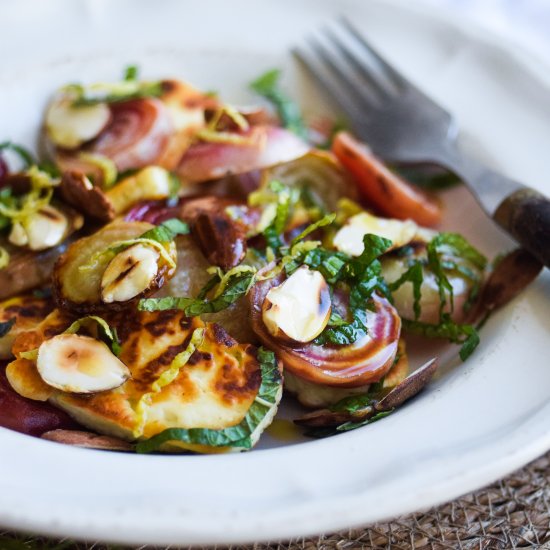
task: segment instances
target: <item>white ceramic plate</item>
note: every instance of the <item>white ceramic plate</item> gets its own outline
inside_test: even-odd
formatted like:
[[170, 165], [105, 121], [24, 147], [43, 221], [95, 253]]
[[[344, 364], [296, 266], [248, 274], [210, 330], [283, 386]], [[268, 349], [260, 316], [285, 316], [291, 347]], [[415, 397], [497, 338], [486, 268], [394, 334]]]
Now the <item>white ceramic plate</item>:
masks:
[[[261, 450], [230, 456], [143, 456], [87, 451], [42, 441], [0, 428], [0, 524], [6, 527], [46, 534], [134, 543], [179, 544], [224, 543], [286, 538], [363, 524], [437, 504], [495, 480], [550, 448], [550, 277], [547, 271], [525, 294], [494, 316], [483, 331], [481, 346], [465, 365], [450, 356], [438, 377], [422, 395], [382, 422], [335, 438], [273, 448], [277, 441], [264, 439]], [[1, 2], [0, 137], [33, 144], [41, 110], [52, 88], [69, 81], [115, 78], [126, 63], [139, 62], [146, 77], [181, 76], [203, 88], [220, 90], [227, 99], [241, 102], [249, 98], [245, 84], [268, 67], [285, 67], [288, 85], [310, 111], [323, 109], [318, 96], [303, 76], [298, 79], [287, 49], [340, 12], [347, 13], [401, 69], [457, 115], [467, 132], [466, 147], [508, 173], [550, 194], [550, 82], [548, 69], [476, 29], [460, 28], [447, 17], [389, 2], [279, 0], [275, 2], [231, 1], [91, 1], [51, 0], [47, 2]], [[446, 226], [464, 232], [490, 256], [511, 245], [486, 219], [465, 191], [458, 188], [447, 195], [451, 209]]]

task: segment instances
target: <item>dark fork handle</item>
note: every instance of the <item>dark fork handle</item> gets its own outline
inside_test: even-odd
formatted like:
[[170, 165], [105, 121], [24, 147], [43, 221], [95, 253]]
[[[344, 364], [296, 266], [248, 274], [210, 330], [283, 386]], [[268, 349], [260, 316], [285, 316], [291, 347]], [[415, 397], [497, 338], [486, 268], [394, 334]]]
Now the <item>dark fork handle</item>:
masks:
[[439, 163], [454, 172], [465, 182], [487, 214], [522, 246], [526, 249], [546, 267], [550, 267], [550, 200], [542, 194], [489, 168], [470, 156], [466, 155], [453, 145], [444, 148], [437, 154]]
[[525, 248], [546, 266], [550, 268], [550, 200], [540, 193], [527, 187], [513, 193], [503, 200], [494, 213], [493, 217], [496, 222], [509, 233]]

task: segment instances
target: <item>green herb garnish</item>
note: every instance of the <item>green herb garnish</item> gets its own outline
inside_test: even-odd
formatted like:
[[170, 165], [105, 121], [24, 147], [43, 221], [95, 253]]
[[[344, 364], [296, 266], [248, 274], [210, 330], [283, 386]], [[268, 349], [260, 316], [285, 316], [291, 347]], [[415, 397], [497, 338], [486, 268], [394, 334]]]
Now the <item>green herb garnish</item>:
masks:
[[263, 74], [249, 85], [252, 90], [265, 98], [274, 105], [281, 120], [283, 126], [287, 128], [302, 138], [307, 139], [308, 132], [299, 109], [297, 105], [280, 89], [279, 83], [281, 71], [277, 69], [273, 69]]
[[299, 242], [308, 236], [319, 228], [327, 226], [331, 224], [335, 221], [336, 214], [328, 214], [322, 218], [306, 227], [299, 235], [292, 240], [291, 246]]
[[337, 435], [337, 434], [353, 430], [373, 423], [386, 417], [391, 414], [394, 410], [380, 412], [364, 420], [356, 422], [351, 421], [335, 426], [310, 428], [303, 434], [309, 437], [316, 438], [322, 438]]
[[336, 318], [336, 323], [329, 323], [327, 327], [315, 340], [315, 344], [349, 345], [357, 341], [367, 334], [367, 308], [373, 293], [377, 291], [387, 296], [389, 292], [381, 273], [381, 267], [378, 259], [392, 244], [390, 240], [370, 234], [363, 237], [364, 249], [361, 255], [355, 258], [351, 258], [342, 253], [336, 253], [320, 248], [311, 251], [302, 259], [302, 263], [321, 272], [329, 284], [345, 283], [350, 290], [349, 299], [349, 306], [351, 319], [348, 323], [340, 317]]
[[[413, 285], [414, 308], [415, 320], [402, 319], [404, 329], [432, 338], [444, 338], [453, 343], [462, 344], [459, 354], [463, 361], [472, 353], [479, 343], [479, 336], [474, 326], [467, 324], [458, 324], [452, 321], [450, 314], [445, 311], [448, 305], [451, 314], [454, 308], [454, 301], [453, 288], [448, 278], [448, 274], [454, 272], [470, 280], [473, 284], [464, 307], [466, 311], [471, 307], [479, 292], [482, 279], [471, 269], [454, 261], [454, 257], [461, 258], [467, 261], [482, 272], [486, 268], [487, 259], [460, 235], [453, 233], [439, 233], [427, 246], [427, 260], [423, 259], [410, 260], [409, 269], [398, 279], [387, 286], [392, 293], [408, 281]], [[440, 300], [439, 319], [439, 324], [431, 324], [418, 321], [421, 312], [420, 303], [424, 267], [428, 269], [435, 275]]]
[[299, 199], [299, 194], [296, 190], [286, 186], [277, 181], [272, 181], [269, 186], [270, 189], [275, 195], [276, 200], [275, 205], [275, 214], [270, 224], [264, 229], [263, 234], [266, 240], [267, 244], [272, 250], [277, 251], [283, 246], [283, 242], [281, 236], [284, 232], [286, 226], [294, 208]]
[[33, 156], [28, 149], [18, 144], [16, 144], [10, 141], [6, 141], [0, 144], [0, 152], [9, 150], [17, 154], [23, 164], [24, 169], [30, 168], [31, 166], [37, 164]]
[[462, 344], [459, 354], [462, 361], [464, 361], [468, 358], [478, 345], [480, 341], [479, 335], [474, 326], [467, 324], [458, 324], [452, 321], [449, 314], [443, 314], [443, 317], [437, 325], [404, 319], [402, 318], [403, 328], [420, 335], [431, 338], [444, 338], [455, 344]]
[[138, 78], [139, 73], [139, 69], [137, 65], [129, 65], [124, 69], [124, 73], [123, 78], [126, 81], [136, 81]]
[[114, 103], [152, 97], [160, 97], [163, 93], [162, 81], [146, 82], [140, 82], [134, 79], [126, 79], [122, 81], [112, 84], [93, 84], [89, 86], [73, 85], [66, 87], [67, 91], [71, 92], [75, 97], [72, 103], [73, 107], [79, 107], [95, 105], [101, 103]]
[[[255, 279], [256, 270], [248, 266], [242, 266], [233, 269], [225, 275], [225, 282], [219, 274], [209, 280], [196, 298], [180, 297], [151, 298], [139, 300], [138, 309], [142, 311], [159, 311], [173, 309], [183, 310], [186, 316], [193, 317], [208, 313], [213, 313], [221, 311], [227, 308], [248, 292]], [[205, 297], [216, 285], [223, 284], [223, 288], [210, 299]]]
[[413, 296], [414, 300], [413, 305], [413, 309], [416, 321], [420, 317], [421, 311], [421, 306], [420, 302], [421, 296], [421, 288], [423, 281], [423, 267], [421, 262], [414, 262], [405, 273], [403, 273], [400, 278], [388, 285], [390, 292], [394, 292], [406, 282], [410, 282], [413, 287]]
[[171, 218], [152, 229], [142, 234], [139, 238], [145, 239], [149, 239], [164, 243], [174, 240], [176, 236], [189, 234], [189, 226], [184, 222], [176, 218]]

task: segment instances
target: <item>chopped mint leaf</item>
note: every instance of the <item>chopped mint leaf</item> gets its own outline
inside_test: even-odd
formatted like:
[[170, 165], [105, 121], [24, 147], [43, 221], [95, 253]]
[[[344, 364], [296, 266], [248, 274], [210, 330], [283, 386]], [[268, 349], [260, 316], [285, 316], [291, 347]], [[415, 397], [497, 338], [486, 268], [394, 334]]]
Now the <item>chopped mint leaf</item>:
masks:
[[302, 138], [307, 139], [308, 133], [298, 106], [280, 89], [279, 83], [281, 71], [277, 69], [273, 69], [263, 74], [249, 85], [252, 90], [266, 99], [273, 104], [284, 127], [287, 128]]

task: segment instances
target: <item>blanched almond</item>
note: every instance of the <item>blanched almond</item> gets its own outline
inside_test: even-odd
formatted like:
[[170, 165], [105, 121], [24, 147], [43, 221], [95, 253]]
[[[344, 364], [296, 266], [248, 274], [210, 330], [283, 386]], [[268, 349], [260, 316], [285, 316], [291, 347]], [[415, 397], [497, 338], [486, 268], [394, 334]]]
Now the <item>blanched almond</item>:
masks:
[[71, 98], [64, 96], [60, 96], [53, 101], [47, 110], [45, 124], [50, 139], [58, 146], [69, 149], [75, 149], [85, 142], [94, 138], [105, 128], [111, 117], [109, 106], [101, 102], [90, 106], [73, 107]]
[[107, 303], [128, 301], [143, 292], [151, 286], [158, 272], [159, 267], [158, 262], [160, 256], [158, 252], [152, 248], [142, 244], [135, 244], [115, 256], [108, 265], [103, 274], [101, 282], [101, 292], [102, 300]]
[[[11, 243], [17, 246], [26, 246], [31, 250], [37, 251], [48, 249], [61, 243], [70, 231], [70, 221], [67, 216], [58, 209], [49, 204], [31, 215], [23, 221], [14, 223], [12, 229], [8, 238]], [[72, 224], [74, 229], [79, 229], [82, 225], [83, 221], [81, 216], [75, 214]]]
[[296, 271], [280, 285], [271, 289], [267, 294], [263, 304], [262, 318], [267, 328], [272, 335], [277, 336], [282, 332], [290, 338], [298, 342], [309, 342], [318, 336], [327, 325], [331, 311], [331, 299], [328, 285], [320, 273], [303, 266]]
[[24, 225], [28, 238], [28, 245], [31, 250], [42, 250], [59, 244], [65, 238], [69, 225], [69, 220], [61, 211], [52, 206], [46, 206], [39, 211], [28, 220]]
[[123, 384], [131, 376], [128, 368], [114, 355], [106, 344], [90, 337], [73, 334], [60, 334], [42, 343], [38, 350], [37, 369], [41, 377], [48, 385], [66, 392], [77, 393], [91, 393], [113, 389]]

